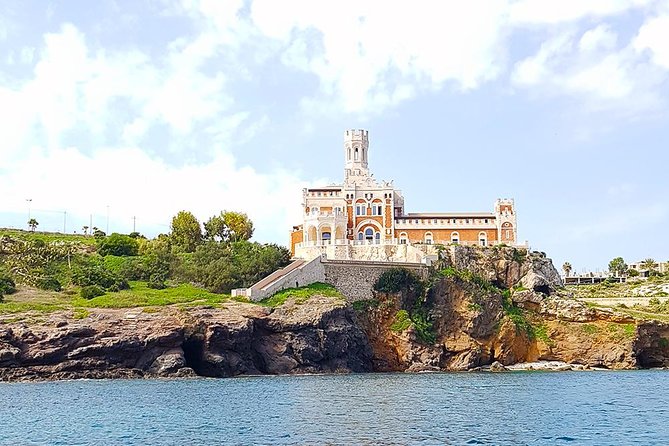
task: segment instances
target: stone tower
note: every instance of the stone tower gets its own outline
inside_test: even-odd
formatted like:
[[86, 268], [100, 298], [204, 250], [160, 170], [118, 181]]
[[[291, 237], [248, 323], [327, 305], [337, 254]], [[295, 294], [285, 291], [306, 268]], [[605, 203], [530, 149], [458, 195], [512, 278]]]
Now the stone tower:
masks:
[[368, 162], [368, 151], [369, 143], [367, 130], [360, 130], [353, 129], [345, 131], [344, 138], [345, 175], [346, 180], [358, 177], [369, 177]]

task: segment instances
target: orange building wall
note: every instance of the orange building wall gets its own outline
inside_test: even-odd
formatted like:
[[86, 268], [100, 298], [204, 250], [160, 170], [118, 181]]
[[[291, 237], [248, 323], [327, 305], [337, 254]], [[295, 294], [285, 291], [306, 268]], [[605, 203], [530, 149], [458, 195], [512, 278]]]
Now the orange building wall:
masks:
[[425, 233], [431, 232], [433, 236], [433, 243], [450, 243], [452, 232], [458, 232], [461, 242], [479, 242], [478, 236], [481, 231], [486, 233], [488, 242], [497, 241], [497, 231], [493, 229], [482, 230], [480, 229], [465, 229], [459, 228], [457, 229], [425, 229], [395, 230], [395, 236], [399, 239], [401, 233], [406, 233], [410, 242], [414, 243], [419, 242], [423, 242], [425, 238]]
[[294, 256], [295, 254], [295, 247], [297, 243], [301, 243], [303, 240], [303, 230], [301, 229], [291, 232], [290, 239], [290, 247], [291, 255]]

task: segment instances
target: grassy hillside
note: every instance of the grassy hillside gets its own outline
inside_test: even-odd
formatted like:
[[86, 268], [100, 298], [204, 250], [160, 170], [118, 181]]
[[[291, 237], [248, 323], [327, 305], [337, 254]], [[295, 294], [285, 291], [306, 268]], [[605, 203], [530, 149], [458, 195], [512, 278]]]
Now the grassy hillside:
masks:
[[233, 242], [202, 241], [193, 252], [185, 252], [172, 245], [169, 236], [151, 240], [118, 234], [96, 237], [90, 236], [1, 229], [0, 234], [0, 315], [27, 313], [44, 313], [61, 310], [84, 311], [88, 308], [160, 307], [170, 305], [198, 305], [217, 306], [232, 299], [229, 292], [232, 288], [249, 286], [288, 262], [289, 254], [286, 248], [241, 240]]

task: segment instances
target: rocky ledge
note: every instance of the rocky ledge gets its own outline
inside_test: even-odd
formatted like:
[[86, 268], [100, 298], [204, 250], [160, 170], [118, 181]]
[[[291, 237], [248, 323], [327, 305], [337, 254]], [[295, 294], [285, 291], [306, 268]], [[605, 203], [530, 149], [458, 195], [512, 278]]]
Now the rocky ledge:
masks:
[[92, 310], [84, 319], [76, 319], [69, 313], [54, 313], [39, 323], [4, 323], [0, 325], [0, 381], [89, 378], [181, 377], [190, 376], [224, 377], [237, 375], [348, 372], [372, 372], [372, 353], [365, 334], [356, 323], [353, 311], [340, 300], [323, 297], [313, 297], [306, 306], [288, 302], [275, 310], [250, 304], [230, 303], [219, 309], [168, 309], [158, 312], [146, 312], [139, 309], [117, 310]]

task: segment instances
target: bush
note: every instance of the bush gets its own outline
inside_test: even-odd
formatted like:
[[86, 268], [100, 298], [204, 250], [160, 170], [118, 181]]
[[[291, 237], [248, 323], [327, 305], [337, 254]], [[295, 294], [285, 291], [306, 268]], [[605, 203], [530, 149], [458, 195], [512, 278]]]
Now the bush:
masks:
[[97, 242], [98, 248], [98, 253], [103, 256], [109, 255], [122, 256], [134, 256], [138, 254], [139, 245], [136, 239], [129, 236], [116, 233], [114, 233], [107, 237], [101, 238]]
[[105, 291], [100, 287], [96, 285], [88, 285], [90, 286], [85, 286], [81, 288], [80, 293], [81, 297], [88, 300], [92, 299], [96, 297], [104, 295]]
[[422, 295], [423, 285], [419, 277], [407, 269], [397, 267], [399, 268], [392, 268], [381, 274], [374, 285], [374, 289], [378, 292], [395, 293], [405, 290], [412, 291], [417, 295]]
[[103, 264], [89, 261], [75, 268], [72, 277], [72, 282], [75, 284], [83, 287], [92, 285], [96, 285], [102, 288], [106, 289], [111, 287], [122, 279], [104, 266]]
[[153, 289], [161, 290], [166, 288], [166, 285], [164, 281], [160, 277], [153, 275], [155, 276], [151, 276], [151, 277], [147, 283], [147, 287]]
[[123, 290], [130, 289], [129, 283], [124, 279], [117, 279], [119, 280], [115, 281], [112, 285], [107, 288], [107, 291], [116, 292]]
[[11, 277], [3, 275], [0, 275], [0, 295], [11, 294], [15, 292], [16, 290], [15, 283], [14, 281]]
[[45, 277], [37, 279], [36, 284], [37, 288], [44, 290], [51, 291], [56, 291], [58, 292], [62, 290], [62, 287], [60, 283], [56, 278], [52, 277]]

